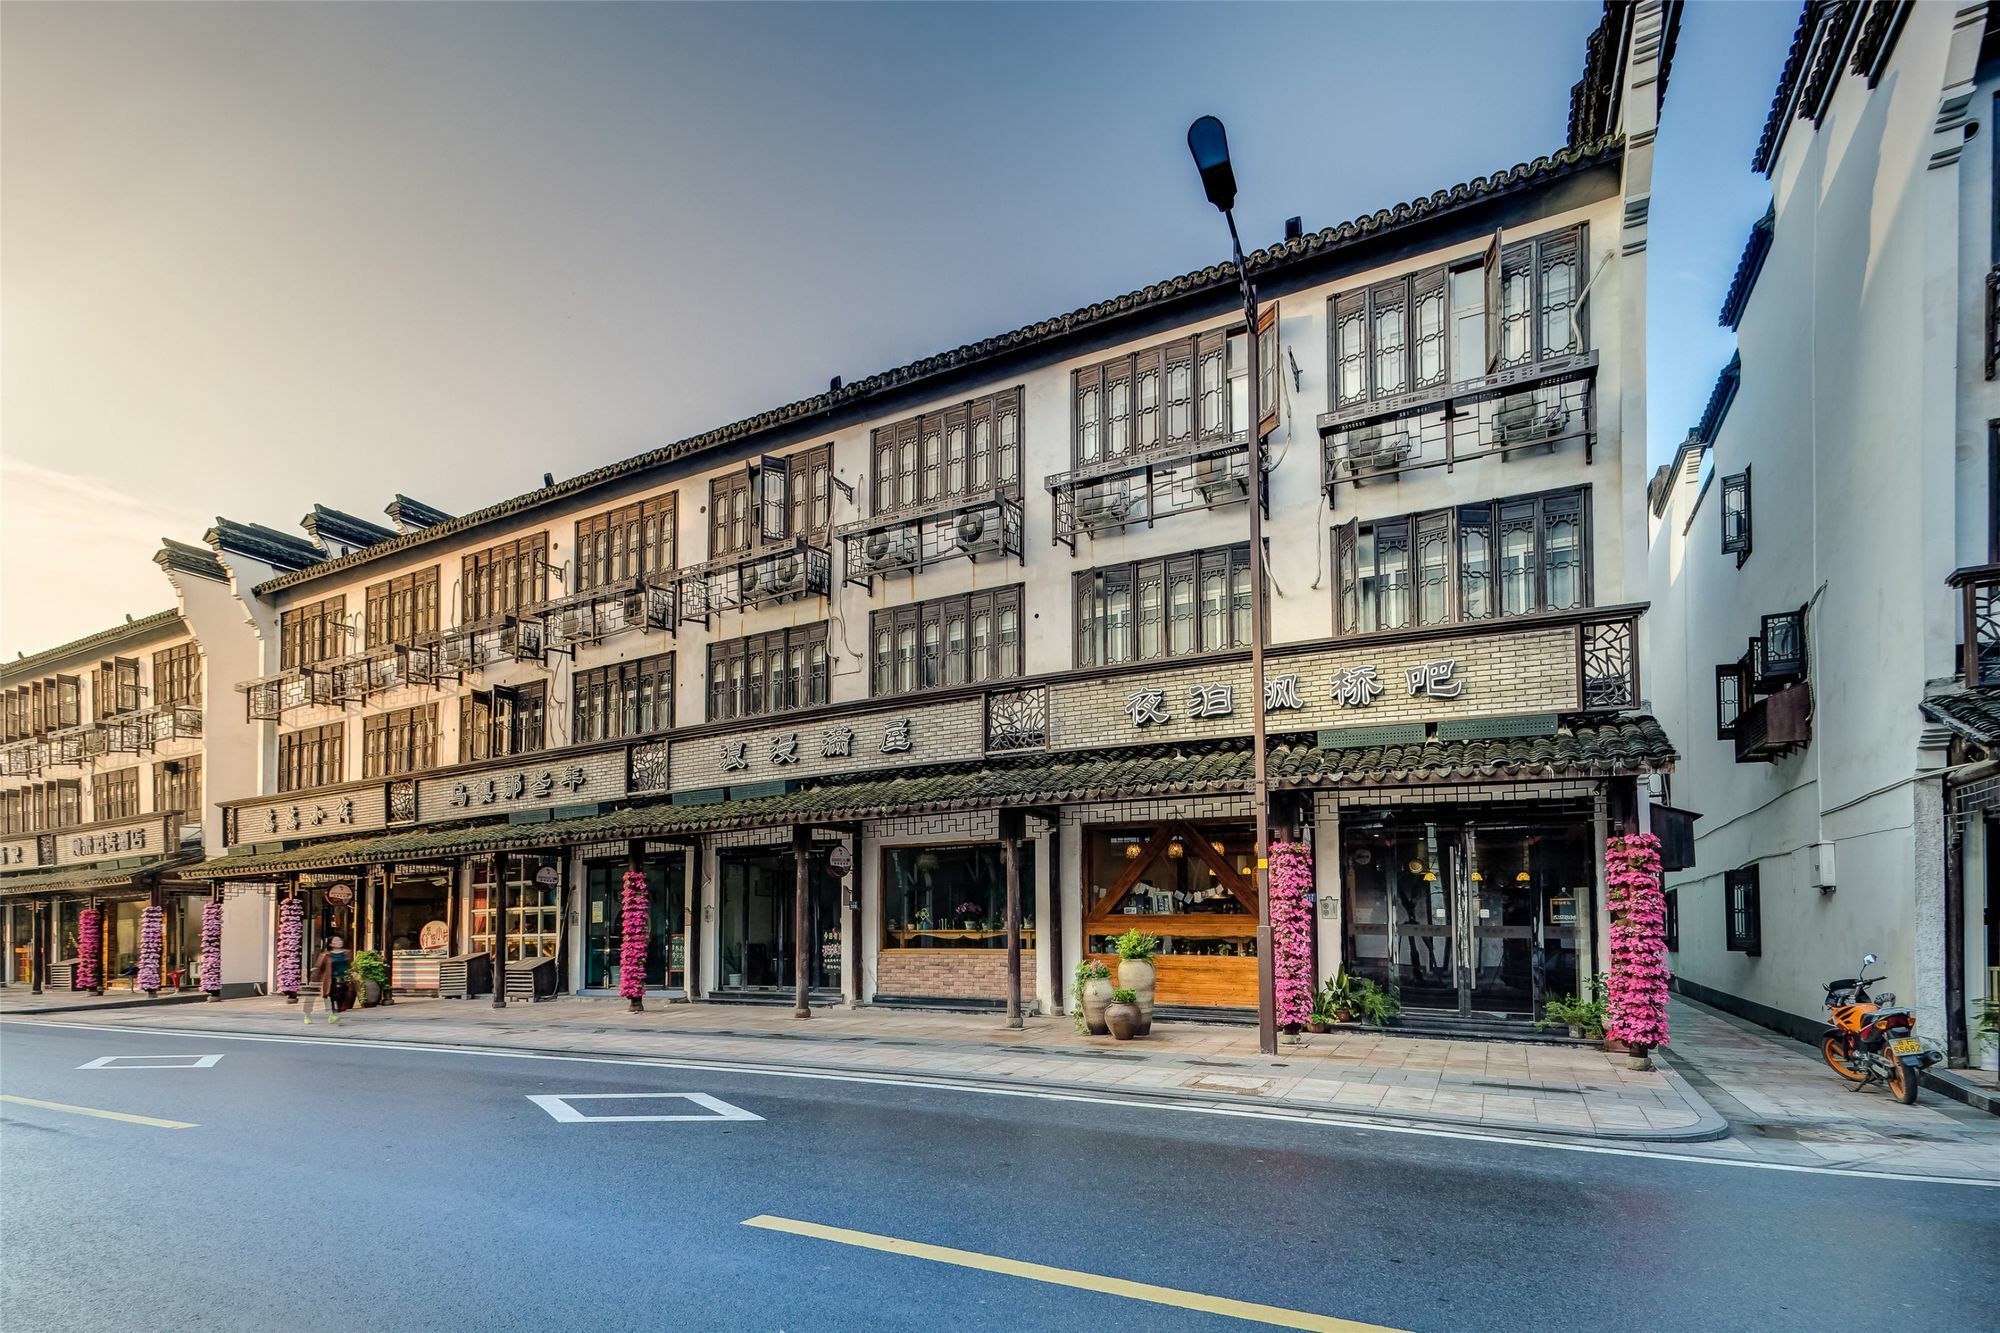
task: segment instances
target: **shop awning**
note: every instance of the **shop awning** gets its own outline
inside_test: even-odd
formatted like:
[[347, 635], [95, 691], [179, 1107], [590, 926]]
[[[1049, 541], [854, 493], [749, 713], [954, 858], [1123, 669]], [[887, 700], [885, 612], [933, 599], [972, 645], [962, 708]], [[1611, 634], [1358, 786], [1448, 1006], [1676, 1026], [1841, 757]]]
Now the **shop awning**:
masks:
[[[697, 804], [654, 803], [570, 820], [421, 829], [309, 844], [282, 851], [236, 853], [185, 869], [185, 878], [251, 880], [303, 870], [678, 836], [801, 823], [829, 824], [964, 810], [1247, 791], [1252, 778], [1252, 758], [1247, 742], [1233, 741], [1013, 756], [870, 778], [828, 779], [786, 793]], [[1599, 717], [1534, 734], [1324, 746], [1306, 736], [1281, 739], [1271, 749], [1267, 768], [1273, 788], [1298, 790], [1439, 783], [1635, 776], [1670, 769], [1676, 756], [1665, 733], [1651, 716]]]
[[112, 893], [127, 889], [138, 890], [140, 878], [162, 870], [193, 868], [198, 864], [198, 856], [176, 855], [149, 859], [125, 867], [102, 869], [84, 866], [30, 872], [0, 878], [0, 900], [50, 893]]
[[1982, 687], [1962, 689], [1929, 697], [1921, 701], [1921, 710], [1927, 718], [1944, 726], [1963, 739], [1983, 747], [1993, 747], [2000, 743], [2000, 689]]

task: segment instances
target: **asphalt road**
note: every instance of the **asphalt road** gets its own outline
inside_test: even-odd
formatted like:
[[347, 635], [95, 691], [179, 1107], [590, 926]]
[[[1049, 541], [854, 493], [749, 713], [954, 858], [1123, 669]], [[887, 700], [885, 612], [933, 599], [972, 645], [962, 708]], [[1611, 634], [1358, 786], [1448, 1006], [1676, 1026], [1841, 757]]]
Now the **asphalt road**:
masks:
[[[1400, 1329], [2000, 1329], [2000, 1190], [1776, 1171], [1656, 1158], [902, 1086], [333, 1044], [317, 1025], [310, 1044], [83, 1030], [0, 1023], [0, 1095], [193, 1124], [181, 1130], [0, 1101], [0, 1327], [15, 1329], [413, 1330], [1250, 1328], [1238, 1318], [743, 1224], [766, 1215]], [[698, 1091], [762, 1119], [566, 1124], [530, 1096]], [[704, 1113], [690, 1102], [653, 1099], [568, 1102], [583, 1115]], [[207, 1068], [78, 1068], [102, 1056], [222, 1056]]]

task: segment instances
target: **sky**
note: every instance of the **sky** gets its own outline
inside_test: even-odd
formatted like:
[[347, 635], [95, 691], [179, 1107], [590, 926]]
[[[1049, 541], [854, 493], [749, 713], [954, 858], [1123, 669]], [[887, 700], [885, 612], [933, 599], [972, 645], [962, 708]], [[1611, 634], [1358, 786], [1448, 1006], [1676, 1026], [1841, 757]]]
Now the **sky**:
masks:
[[[853, 379], [1218, 261], [1227, 242], [1186, 157], [1185, 126], [1207, 112], [1229, 125], [1246, 247], [1277, 240], [1289, 215], [1319, 229], [1556, 150], [1597, 4], [1045, 5], [156, 5], [0, 6], [0, 659], [49, 646], [173, 604], [152, 556], [164, 535], [195, 543], [218, 514], [291, 530], [316, 501], [375, 521], [397, 491], [456, 514], [822, 390], [833, 374]], [[1667, 455], [1699, 413], [1732, 342], [1714, 315], [1769, 186], [1747, 166], [1797, 15], [1796, 3], [1689, 4], [1659, 143], [1649, 249], [1652, 452]]]

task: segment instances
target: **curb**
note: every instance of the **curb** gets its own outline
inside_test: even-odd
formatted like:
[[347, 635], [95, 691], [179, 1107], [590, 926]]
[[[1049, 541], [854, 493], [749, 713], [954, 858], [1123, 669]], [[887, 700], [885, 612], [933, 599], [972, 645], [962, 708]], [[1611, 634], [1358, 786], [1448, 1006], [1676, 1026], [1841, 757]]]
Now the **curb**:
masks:
[[205, 993], [167, 996], [152, 999], [140, 998], [121, 1000], [102, 999], [70, 1004], [13, 1009], [0, 1004], [0, 1019], [38, 1017], [43, 1015], [89, 1013], [179, 1005], [206, 1002], [210, 997]]
[[[628, 1049], [583, 1049], [405, 1036], [339, 1033], [343, 1039], [510, 1054], [584, 1058], [598, 1057], [669, 1061], [690, 1066], [749, 1067], [811, 1075], [874, 1076], [900, 1083], [941, 1088], [970, 1087], [1026, 1094], [1049, 1092], [1109, 1100], [1203, 1109], [1266, 1111], [1291, 1117], [1364, 1128], [1381, 1121], [1559, 1142], [1690, 1143], [1726, 1137], [1730, 1126], [1676, 1072], [1662, 1063], [1660, 1071], [1699, 1115], [1695, 1125], [1669, 1130], [1606, 1129], [1587, 1133], [1563, 1131], [1525, 1124], [1498, 1124], [1466, 1117], [1365, 1108], [1343, 1108], [1221, 1092], [1194, 1093], [1048, 1080], [1029, 1081], [962, 1074], [935, 1074], [862, 1065], [754, 1060], [736, 1057]], [[258, 1037], [296, 1035], [247, 1029], [147, 1027], [189, 1036], [220, 1034]]]
[[2000, 1116], [2000, 1096], [1947, 1070], [1931, 1069], [1922, 1073], [1922, 1085], [1946, 1097], [1987, 1113]]

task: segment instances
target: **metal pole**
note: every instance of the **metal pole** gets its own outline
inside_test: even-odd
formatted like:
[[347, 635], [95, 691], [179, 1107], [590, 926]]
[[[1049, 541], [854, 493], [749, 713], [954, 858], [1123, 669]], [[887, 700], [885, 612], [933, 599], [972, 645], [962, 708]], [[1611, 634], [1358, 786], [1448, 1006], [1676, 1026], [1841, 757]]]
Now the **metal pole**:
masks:
[[1262, 526], [1264, 495], [1260, 392], [1261, 382], [1257, 300], [1246, 269], [1233, 211], [1225, 211], [1245, 308], [1249, 414], [1249, 480], [1251, 599], [1251, 706], [1253, 737], [1253, 807], [1255, 819], [1255, 882], [1258, 914], [1256, 931], [1259, 1045], [1264, 1054], [1276, 1054], [1275, 981], [1269, 885], [1269, 800], [1266, 749], [1264, 640], [1266, 635], [1265, 572]]
[[1024, 1027], [1020, 969], [1022, 923], [1019, 851], [1022, 817], [1018, 812], [1004, 811], [999, 814], [1005, 874], [1007, 975], [1006, 1025], [1010, 1030]]
[[811, 1018], [809, 998], [809, 947], [817, 947], [817, 940], [810, 938], [809, 861], [812, 831], [808, 825], [795, 824], [793, 830], [793, 847], [795, 863], [794, 947], [795, 1019]]

